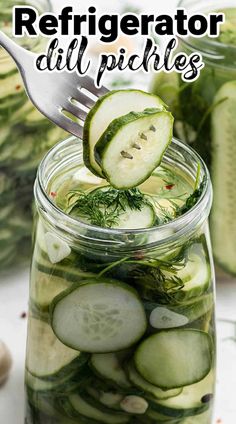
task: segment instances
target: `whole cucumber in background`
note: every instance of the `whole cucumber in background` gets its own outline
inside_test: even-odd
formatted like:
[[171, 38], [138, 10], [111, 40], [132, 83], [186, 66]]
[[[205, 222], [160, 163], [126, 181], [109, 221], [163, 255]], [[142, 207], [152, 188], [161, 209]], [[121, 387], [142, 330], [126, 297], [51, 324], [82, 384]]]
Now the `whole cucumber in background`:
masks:
[[[217, 40], [190, 40], [195, 48], [200, 46], [205, 62], [205, 67], [201, 72], [199, 79], [192, 83], [184, 83], [177, 74], [157, 74], [152, 80], [151, 91], [162, 98], [169, 106], [175, 118], [175, 135], [195, 148], [210, 168], [214, 192], [214, 199], [211, 220], [211, 230], [214, 255], [217, 262], [228, 272], [236, 275], [236, 262], [235, 258], [236, 242], [236, 226], [234, 206], [236, 201], [236, 189], [234, 183], [234, 177], [236, 170], [236, 127], [235, 122], [236, 108], [236, 7], [223, 10], [227, 21], [221, 26], [221, 32]], [[222, 60], [215, 59], [213, 53], [204, 56], [204, 48], [222, 56]], [[189, 51], [187, 46], [183, 40], [180, 45], [181, 50]], [[214, 47], [210, 44], [214, 42]]]
[[0, 343], [0, 386], [5, 383], [9, 375], [12, 365], [12, 357], [10, 352], [7, 346], [1, 340]]
[[[25, 93], [22, 81], [15, 64], [5, 50], [0, 47], [0, 271], [7, 270], [9, 266], [29, 257], [31, 241], [33, 184], [36, 174], [37, 167], [41, 159], [48, 149], [65, 136], [64, 131], [56, 127], [37, 111], [28, 99]], [[0, 10], [0, 28], [7, 34], [11, 36], [12, 7], [22, 2], [11, 0], [6, 0]], [[29, 38], [16, 41], [32, 51], [39, 51], [43, 50], [42, 40]], [[50, 10], [50, 3], [46, 0], [39, 0], [32, 3], [28, 0], [27, 5], [37, 7], [40, 13]]]

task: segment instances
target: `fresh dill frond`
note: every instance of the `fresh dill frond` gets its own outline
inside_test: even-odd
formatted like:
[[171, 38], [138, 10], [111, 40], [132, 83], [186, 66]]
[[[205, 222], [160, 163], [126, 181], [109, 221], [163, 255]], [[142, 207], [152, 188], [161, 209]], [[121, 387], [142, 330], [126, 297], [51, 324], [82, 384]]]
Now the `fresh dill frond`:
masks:
[[148, 202], [144, 195], [140, 191], [139, 189], [135, 188], [127, 190], [117, 190], [113, 188], [103, 187], [94, 190], [88, 193], [84, 193], [78, 190], [76, 191], [71, 191], [68, 195], [68, 207], [66, 212], [85, 221], [97, 226], [110, 228], [118, 225], [120, 215], [128, 209], [133, 210], [141, 210], [144, 205], [148, 203]]
[[202, 182], [200, 184], [187, 199], [185, 203], [185, 204], [180, 207], [176, 208], [176, 217], [182, 216], [195, 206], [201, 197], [206, 185], [206, 177], [204, 177]]

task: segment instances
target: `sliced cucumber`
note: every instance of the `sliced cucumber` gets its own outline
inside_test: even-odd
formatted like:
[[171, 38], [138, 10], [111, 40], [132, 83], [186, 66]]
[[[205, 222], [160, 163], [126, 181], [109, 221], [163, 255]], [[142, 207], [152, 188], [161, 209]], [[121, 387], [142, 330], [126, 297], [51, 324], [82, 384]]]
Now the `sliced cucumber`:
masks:
[[48, 379], [40, 378], [36, 377], [26, 370], [25, 377], [25, 382], [28, 388], [29, 388], [36, 392], [45, 392], [43, 393], [51, 392], [55, 392], [58, 396], [58, 394], [62, 394], [71, 393], [82, 388], [87, 384], [91, 383], [92, 374], [90, 368], [86, 365], [82, 367], [77, 368], [73, 365], [70, 370], [70, 366], [67, 367], [67, 371], [63, 376], [59, 376], [59, 378]]
[[173, 120], [171, 113], [157, 109], [147, 109], [143, 112], [132, 112], [113, 121], [102, 135], [94, 148], [95, 158], [101, 167], [106, 178], [112, 186], [118, 189], [128, 189], [137, 186], [146, 180], [160, 163], [165, 151], [172, 140]]
[[36, 392], [61, 391], [66, 391], [66, 389], [70, 387], [70, 388], [72, 392], [74, 388], [74, 384], [71, 380], [75, 374], [75, 373], [74, 369], [72, 372], [65, 375], [64, 378], [52, 380], [47, 380], [36, 377], [26, 370], [25, 383], [26, 381], [27, 386]]
[[148, 394], [152, 395], [153, 396], [157, 399], [167, 399], [171, 397], [176, 396], [180, 394], [183, 388], [179, 388], [170, 390], [163, 390], [156, 386], [150, 383], [141, 376], [137, 371], [132, 361], [130, 361], [126, 368], [128, 377], [132, 384], [141, 389]]
[[[150, 316], [149, 320], [151, 321], [152, 314], [156, 309], [155, 315], [157, 315], [156, 320], [153, 316], [155, 323], [154, 328], [158, 328], [162, 329], [167, 328], [172, 328], [187, 324], [197, 320], [202, 317], [211, 310], [214, 306], [214, 301], [213, 294], [209, 293], [202, 296], [184, 301], [177, 305], [168, 305], [168, 308], [164, 307], [162, 312], [162, 308], [159, 304], [148, 302], [144, 302], [145, 309]], [[172, 315], [171, 312], [172, 312], [177, 315]], [[158, 311], [163, 313], [157, 313]]]
[[3, 206], [0, 210], [0, 225], [2, 220], [4, 223], [4, 220], [8, 218], [8, 217], [12, 215], [11, 214], [14, 208], [14, 205], [12, 204], [8, 204], [10, 205]]
[[36, 261], [35, 264], [36, 268], [43, 273], [47, 274], [50, 276], [54, 277], [58, 277], [69, 282], [80, 284], [81, 283], [87, 278], [95, 277], [94, 276], [94, 274], [85, 272], [73, 267], [72, 263], [63, 264], [58, 264], [52, 265], [46, 258], [38, 256]]
[[52, 301], [57, 295], [71, 286], [71, 282], [59, 277], [51, 275], [38, 271], [37, 268], [33, 268], [32, 273], [32, 281], [30, 295], [31, 299], [34, 303], [40, 310], [47, 310]]
[[110, 390], [105, 392], [101, 390], [94, 389], [93, 387], [88, 387], [86, 391], [91, 397], [100, 402], [104, 405], [112, 409], [119, 410], [120, 410], [120, 403], [123, 398], [124, 398], [124, 394], [117, 393]]
[[[181, 267], [175, 274], [175, 277], [178, 277], [183, 283], [183, 288], [176, 290], [175, 287], [169, 290], [169, 293], [174, 295], [175, 299], [180, 301], [184, 301], [193, 297], [200, 296], [205, 293], [210, 286], [211, 282], [211, 272], [209, 263], [205, 253], [202, 248], [202, 244], [197, 243], [192, 245], [188, 252], [185, 266]], [[164, 273], [167, 277], [173, 277], [173, 274], [165, 270]]]
[[124, 396], [124, 394], [113, 392], [111, 390], [105, 392], [101, 390], [97, 390], [92, 387], [88, 387], [87, 389], [87, 393], [93, 398], [97, 400], [109, 408], [117, 410], [117, 409], [120, 410], [120, 403], [122, 400]]
[[231, 181], [234, 181], [236, 174], [235, 168], [236, 156], [235, 146], [236, 134], [236, 121], [235, 117], [236, 103], [236, 81], [231, 81], [222, 86], [216, 95], [213, 103], [217, 105], [212, 112], [212, 180], [215, 191], [214, 193], [213, 206], [211, 218], [212, 234], [212, 238], [215, 257], [219, 264], [231, 273], [236, 274], [236, 263], [235, 259], [236, 241], [236, 227], [235, 214], [236, 190], [233, 189]]
[[49, 397], [47, 393], [42, 393], [34, 392], [28, 389], [27, 393], [30, 405], [30, 406], [34, 408], [32, 413], [33, 417], [33, 421], [29, 421], [30, 423], [39, 424], [41, 423], [46, 424], [90, 424], [83, 421], [78, 422], [77, 420], [73, 420], [68, 417], [64, 416], [63, 411], [61, 411], [60, 404], [57, 397], [52, 395]]
[[154, 226], [156, 220], [156, 216], [155, 211], [152, 205], [150, 204], [145, 204], [138, 210], [130, 209], [128, 206], [125, 211], [119, 215], [118, 221], [117, 224], [112, 228], [121, 229], [139, 229], [150, 228]]
[[79, 395], [78, 394], [74, 394], [70, 396], [69, 397], [69, 401], [71, 405], [75, 412], [76, 412], [80, 415], [84, 416], [99, 422], [110, 424], [120, 424], [125, 423], [129, 421], [129, 416], [124, 414], [120, 414], [112, 412], [111, 413], [105, 412], [95, 407], [91, 404], [89, 403]]
[[[31, 317], [29, 320], [28, 329], [29, 336], [31, 343], [31, 348], [28, 349], [26, 362], [27, 370], [34, 376], [44, 378], [50, 378], [50, 379], [64, 375], [64, 369], [75, 360], [75, 367], [78, 368], [80, 364], [80, 353], [77, 351], [69, 348], [62, 344], [55, 336], [50, 326], [46, 323], [40, 320]], [[83, 354], [82, 357], [82, 363], [84, 363]]]
[[[3, 53], [3, 51], [0, 47], [0, 59], [1, 63], [0, 76], [0, 80], [4, 80], [7, 79], [17, 72], [17, 67], [16, 69], [15, 62], [9, 57], [10, 56], [5, 54], [5, 50]], [[3, 83], [3, 82], [4, 81], [0, 82]]]
[[22, 81], [19, 75], [19, 73], [16, 73], [7, 79], [7, 83], [1, 82], [0, 87], [0, 97], [2, 102], [4, 98], [15, 95], [16, 97], [21, 95], [24, 91], [24, 86]]
[[97, 163], [94, 156], [94, 148], [97, 142], [112, 121], [117, 118], [132, 112], [140, 112], [147, 108], [155, 108], [164, 109], [164, 104], [161, 99], [156, 96], [144, 92], [139, 90], [121, 90], [117, 91], [112, 91], [99, 99], [89, 113], [86, 120], [84, 128], [83, 144], [84, 160], [85, 165], [96, 175], [104, 178], [101, 168]]
[[188, 318], [188, 322], [190, 323], [202, 317], [210, 311], [214, 306], [214, 300], [213, 295], [211, 292], [200, 297], [194, 298], [191, 299], [181, 303], [180, 305], [176, 306], [171, 306], [170, 309], [175, 312], [182, 315], [186, 316]]
[[207, 424], [211, 422], [213, 411], [211, 406], [208, 410], [198, 415], [189, 417], [180, 422], [180, 424]]
[[27, 114], [25, 122], [30, 125], [37, 125], [44, 124], [48, 125], [48, 121], [46, 120], [44, 115], [43, 115], [35, 108], [33, 108], [31, 112]]
[[1, 126], [0, 137], [0, 147], [3, 143], [4, 145], [5, 140], [9, 137], [10, 131], [9, 127], [5, 127]]
[[59, 412], [56, 407], [56, 400], [54, 396], [50, 397], [44, 393], [33, 392], [33, 391], [28, 390], [28, 397], [30, 404], [38, 410], [50, 417], [52, 417], [57, 420]]
[[195, 383], [203, 379], [209, 372], [211, 368], [213, 359], [213, 346], [211, 338], [208, 334], [198, 330], [188, 329], [177, 329], [173, 330], [162, 331], [149, 337], [141, 343], [136, 352], [134, 358], [136, 367], [141, 376], [151, 383], [163, 389], [172, 389]]
[[[209, 408], [212, 403], [212, 394], [214, 391], [215, 377], [214, 372], [211, 371], [204, 379], [197, 383], [183, 388], [183, 390], [178, 396], [164, 400], [161, 400], [154, 403], [150, 400], [150, 406], [155, 410], [166, 415], [173, 417], [179, 417], [179, 418], [201, 414], [203, 412], [209, 409]], [[206, 395], [209, 399], [209, 402], [204, 402], [203, 400]]]
[[112, 382], [112, 383], [123, 388], [127, 388], [131, 386], [121, 365], [118, 355], [111, 353], [106, 354], [95, 354], [91, 355], [90, 363], [93, 370], [102, 378]]
[[[97, 208], [101, 213], [104, 217], [105, 214], [115, 217], [110, 222], [107, 218], [107, 222], [103, 224], [110, 228], [123, 229], [138, 229], [149, 228], [155, 225], [156, 219], [156, 214], [154, 208], [149, 201], [148, 202], [145, 198], [139, 208], [130, 207], [127, 201], [120, 201], [121, 207], [116, 200], [113, 203], [109, 197], [108, 203], [105, 197], [100, 196], [101, 194], [106, 192], [111, 193], [115, 192], [115, 195], [119, 196], [120, 192], [118, 190], [112, 189], [109, 187], [101, 187], [89, 192], [88, 196], [94, 196], [94, 202]], [[79, 208], [75, 205], [70, 212], [71, 215], [78, 217], [82, 221], [88, 223], [92, 223], [87, 212], [82, 215]], [[100, 197], [100, 200], [95, 200]], [[92, 176], [96, 179], [98, 177]]]
[[85, 283], [79, 286], [68, 290], [56, 297], [52, 303], [51, 316], [52, 328], [59, 339], [66, 345], [82, 351], [94, 353], [105, 353], [119, 351], [133, 345], [141, 338], [145, 331], [147, 325], [145, 312], [141, 301], [136, 291], [131, 287], [126, 284], [113, 280], [101, 280], [101, 282], [88, 279]]
[[[180, 423], [179, 419], [175, 420], [172, 417], [168, 416], [167, 416], [149, 408], [146, 415], [149, 418], [152, 420], [150, 424], [158, 423], [159, 424], [183, 424], [182, 421]], [[149, 422], [151, 421], [146, 421]]]

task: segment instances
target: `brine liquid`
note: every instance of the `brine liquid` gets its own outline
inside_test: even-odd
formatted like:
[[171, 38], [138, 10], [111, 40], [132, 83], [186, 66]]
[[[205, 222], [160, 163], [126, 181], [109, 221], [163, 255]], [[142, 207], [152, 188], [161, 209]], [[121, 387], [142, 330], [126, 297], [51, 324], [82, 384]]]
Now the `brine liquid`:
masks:
[[[70, 249], [65, 258], [53, 264], [47, 242], [49, 232], [57, 241], [58, 233], [39, 217], [37, 224], [31, 276], [30, 307], [26, 368], [26, 391], [27, 395], [26, 424], [62, 424], [127, 423], [210, 424], [214, 394], [215, 366], [214, 285], [207, 225], [197, 230], [195, 234], [161, 248], [145, 249], [145, 239], [137, 240], [137, 247], [126, 255], [111, 248], [100, 249], [92, 244], [85, 247], [75, 240], [68, 246], [68, 240], [63, 240]], [[97, 304], [98, 320], [104, 320], [108, 330], [104, 334], [104, 353], [74, 350], [58, 339], [52, 328], [52, 307], [62, 295], [64, 300], [69, 291], [89, 282], [96, 281], [94, 296], [87, 299], [88, 311], [99, 296], [98, 284], [121, 284], [129, 292], [134, 289], [137, 297], [145, 312], [147, 323], [146, 330], [135, 343], [129, 344], [132, 334], [124, 339], [125, 348], [121, 351], [106, 352], [112, 321], [106, 313], [109, 305]], [[170, 330], [178, 337], [180, 329], [188, 330], [190, 334], [204, 335], [210, 342], [210, 351], [197, 359], [197, 363], [189, 361], [180, 364], [179, 359], [190, 347], [194, 356], [195, 345], [181, 343], [171, 353], [173, 371], [166, 378], [171, 379], [172, 391], [166, 391], [142, 378], [135, 367], [135, 355], [138, 348], [152, 336], [161, 332], [166, 336]], [[159, 212], [159, 203], [171, 213], [174, 201], [181, 205], [193, 190], [194, 181], [178, 173], [175, 169], [160, 168], [140, 189], [153, 195]], [[60, 175], [47, 189], [52, 201], [66, 210], [68, 192], [77, 189], [86, 191], [105, 183], [97, 180], [80, 168], [66, 175]], [[181, 366], [180, 378], [190, 372], [194, 377], [186, 385], [174, 387]], [[94, 322], [89, 330], [92, 338], [96, 339], [96, 331], [101, 332], [101, 326]], [[72, 328], [82, 329], [82, 323], [71, 321], [67, 323], [69, 332]], [[171, 361], [168, 349], [159, 367], [166, 369], [166, 361]], [[147, 360], [148, 372], [156, 372], [156, 364]], [[137, 308], [130, 319], [135, 320], [141, 311]], [[130, 369], [133, 365], [138, 379], [134, 377]], [[207, 355], [207, 370], [202, 371]], [[117, 302], [117, 309], [122, 311], [122, 305]], [[86, 319], [90, 322], [92, 318], [88, 312]], [[64, 236], [59, 235], [61, 242]], [[68, 360], [71, 354], [74, 359]]]

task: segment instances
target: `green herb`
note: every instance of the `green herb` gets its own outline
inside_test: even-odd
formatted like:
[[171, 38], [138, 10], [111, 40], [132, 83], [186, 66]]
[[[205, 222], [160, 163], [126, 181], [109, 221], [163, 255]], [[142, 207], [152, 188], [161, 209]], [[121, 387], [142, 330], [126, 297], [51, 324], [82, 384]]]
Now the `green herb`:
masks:
[[148, 203], [147, 199], [145, 197], [140, 191], [139, 189], [135, 188], [128, 190], [117, 190], [113, 188], [108, 188], [104, 187], [88, 193], [84, 193], [78, 190], [70, 192], [68, 196], [68, 204], [67, 213], [85, 220], [90, 223], [97, 226], [110, 228], [116, 226], [119, 222], [119, 216], [128, 209], [135, 210], [141, 210], [144, 205]]
[[190, 246], [197, 240], [189, 240], [184, 246], [172, 259], [166, 260], [161, 260], [157, 258], [148, 257], [148, 256], [140, 260], [135, 260], [129, 259], [124, 263], [137, 266], [132, 271], [132, 275], [131, 277], [136, 285], [138, 285], [143, 297], [147, 300], [155, 300], [162, 304], [166, 304], [170, 303], [174, 304], [179, 302], [175, 298], [175, 294], [184, 287], [184, 283], [178, 275], [178, 272], [185, 267], [187, 262], [189, 259]]
[[204, 177], [202, 182], [201, 183], [198, 188], [196, 188], [192, 194], [188, 197], [184, 205], [180, 207], [177, 207], [176, 212], [176, 217], [182, 216], [184, 214], [194, 207], [197, 203], [201, 197], [206, 185], [206, 178]]

